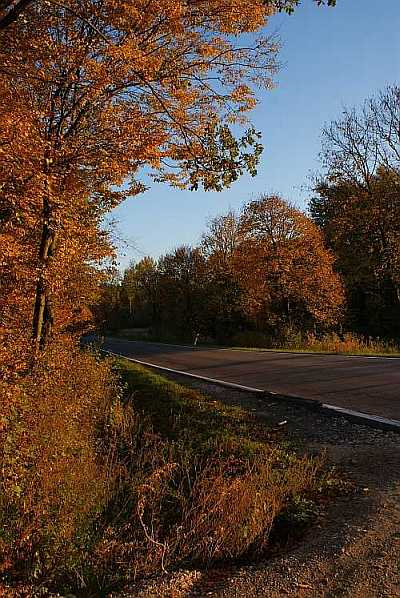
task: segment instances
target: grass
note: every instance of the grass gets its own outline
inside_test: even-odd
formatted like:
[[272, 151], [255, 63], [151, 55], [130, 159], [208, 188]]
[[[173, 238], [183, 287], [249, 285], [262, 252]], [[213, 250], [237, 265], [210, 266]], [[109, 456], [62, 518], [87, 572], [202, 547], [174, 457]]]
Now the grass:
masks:
[[286, 343], [278, 343], [273, 341], [261, 333], [250, 332], [237, 335], [235, 339], [237, 345], [230, 348], [237, 350], [250, 350], [280, 352], [317, 353], [324, 354], [381, 356], [394, 357], [400, 356], [400, 346], [394, 341], [383, 340], [378, 338], [366, 337], [352, 333], [346, 333], [340, 336], [335, 333], [325, 334], [319, 337], [313, 334], [309, 334], [305, 336], [299, 334], [295, 334], [287, 339]]
[[283, 538], [296, 536], [315, 518], [320, 500], [336, 487], [337, 479], [325, 470], [323, 459], [298, 452], [286, 441], [283, 430], [259, 421], [251, 413], [170, 381], [124, 359], [100, 359], [67, 346], [56, 347], [36, 379], [24, 382], [17, 411], [12, 408], [4, 430], [9, 451], [3, 456], [0, 505], [0, 593], [5, 591], [2, 580], [10, 587], [10, 596], [19, 596], [23, 585], [88, 596], [101, 596], [129, 582], [180, 566], [206, 566], [219, 561], [255, 558], [265, 554]]
[[226, 405], [194, 390], [175, 383], [138, 365], [120, 358], [116, 363], [116, 369], [126, 383], [132, 398], [135, 409], [150, 417], [152, 425], [156, 431], [166, 438], [173, 441], [184, 438], [188, 446], [204, 447], [216, 441], [229, 440], [234, 440], [240, 443], [244, 452], [251, 452], [252, 448], [259, 448], [259, 443], [269, 441], [278, 434], [266, 425], [260, 425], [252, 415], [240, 408]]
[[[305, 336], [298, 333], [284, 341], [274, 340], [259, 332], [246, 332], [237, 334], [232, 340], [232, 344], [223, 346], [210, 343], [200, 343], [197, 347], [224, 348], [234, 350], [248, 351], [300, 353], [310, 354], [314, 353], [332, 355], [344, 355], [355, 356], [359, 355], [393, 357], [400, 357], [400, 347], [396, 341], [363, 336], [352, 333], [346, 333], [340, 336], [335, 333], [328, 333], [321, 336], [310, 334]], [[116, 331], [112, 336], [129, 340], [165, 343], [168, 344], [168, 340], [147, 334], [138, 334], [131, 330]], [[179, 343], [178, 339], [170, 339], [170, 342]]]
[[[171, 381], [141, 366], [120, 358], [116, 363], [116, 368], [125, 383], [136, 410], [149, 417], [154, 430], [170, 443], [180, 446], [187, 458], [194, 463], [205, 458], [229, 466], [221, 477], [225, 484], [228, 479], [239, 487], [244, 495], [244, 503], [236, 505], [234, 488], [223, 486], [228, 499], [222, 519], [232, 517], [231, 524], [248, 536], [247, 541], [239, 540], [235, 549], [230, 548], [216, 555], [223, 558], [253, 554], [269, 545], [271, 536], [278, 544], [283, 537], [298, 537], [316, 516], [320, 497], [334, 494], [341, 487], [342, 481], [325, 469], [323, 458], [304, 455], [304, 449], [298, 439], [289, 443], [282, 428], [277, 428], [263, 418], [262, 422], [249, 412], [237, 406], [227, 405], [206, 395]], [[259, 509], [269, 511], [268, 518], [259, 517], [259, 522], [252, 527], [248, 522], [248, 517], [257, 521]], [[217, 501], [219, 481], [214, 489], [209, 488], [209, 499]], [[301, 448], [299, 454], [295, 449], [295, 443]]]

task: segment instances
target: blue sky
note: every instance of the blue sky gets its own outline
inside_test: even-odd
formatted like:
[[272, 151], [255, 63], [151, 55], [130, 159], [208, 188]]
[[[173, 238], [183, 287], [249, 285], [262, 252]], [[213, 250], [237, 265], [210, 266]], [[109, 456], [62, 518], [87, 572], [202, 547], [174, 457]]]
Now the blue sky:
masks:
[[177, 191], [165, 185], [153, 184], [148, 192], [126, 201], [112, 213], [116, 223], [121, 268], [126, 267], [131, 260], [137, 260], [146, 255], [157, 257], [181, 244], [197, 244], [209, 218], [233, 208], [237, 208], [260, 193], [277, 192], [300, 207], [306, 207], [308, 194], [306, 190], [309, 174], [318, 169], [318, 154], [320, 147], [320, 135], [323, 124], [339, 116], [343, 106], [359, 105], [365, 99], [390, 83], [400, 83], [400, 0], [338, 0], [335, 9], [317, 8], [311, 0], [303, 0], [303, 4], [293, 16], [279, 15], [270, 20], [269, 30], [278, 32], [284, 45], [279, 60], [285, 64], [277, 77], [275, 90], [261, 93], [259, 104], [252, 116], [255, 127], [263, 133], [264, 151], [256, 178], [244, 177], [229, 189], [220, 193]]

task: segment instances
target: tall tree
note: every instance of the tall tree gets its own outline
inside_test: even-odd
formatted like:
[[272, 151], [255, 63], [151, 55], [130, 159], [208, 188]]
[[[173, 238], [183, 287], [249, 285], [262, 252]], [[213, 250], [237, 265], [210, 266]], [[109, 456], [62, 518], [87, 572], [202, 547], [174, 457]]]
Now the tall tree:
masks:
[[338, 321], [343, 301], [342, 285], [339, 278], [333, 269], [334, 259], [330, 251], [326, 249], [322, 234], [310, 218], [290, 204], [277, 196], [262, 196], [246, 205], [241, 216], [241, 227], [242, 241], [237, 252], [235, 262], [237, 271], [247, 296], [247, 309], [261, 327], [280, 333], [286, 328], [297, 330], [307, 330], [318, 324], [323, 327], [330, 326]]
[[400, 175], [382, 168], [369, 180], [368, 188], [349, 182], [341, 182], [335, 183], [321, 182], [316, 189], [317, 193], [310, 203], [311, 214], [324, 233], [328, 245], [334, 252], [337, 259], [337, 266], [344, 279], [348, 301], [350, 324], [361, 332], [376, 335], [394, 336], [400, 332], [400, 318], [399, 314], [400, 292]]
[[204, 258], [199, 249], [186, 246], [181, 246], [171, 253], [167, 254], [161, 258], [158, 265], [159, 295], [162, 301], [161, 318], [160, 324], [163, 331], [175, 333], [178, 337], [192, 340], [195, 334], [201, 330], [205, 311], [205, 299], [207, 291], [206, 280], [206, 266]]
[[221, 342], [229, 341], [239, 329], [245, 325], [245, 316], [243, 312], [243, 292], [238, 275], [235, 270], [235, 256], [241, 240], [240, 219], [234, 211], [230, 210], [227, 214], [215, 217], [208, 224], [207, 231], [202, 235], [201, 250], [206, 259], [208, 285], [205, 299], [207, 317], [204, 322], [203, 329], [205, 333]]
[[388, 87], [371, 99], [367, 100], [360, 109], [346, 109], [342, 117], [324, 129], [322, 155], [324, 171], [315, 186], [316, 195], [310, 204], [313, 217], [323, 230], [329, 245], [337, 256], [337, 265], [344, 277], [353, 325], [365, 333], [392, 335], [399, 331], [399, 318], [398, 314], [400, 302], [399, 279], [399, 269], [400, 151], [400, 88], [395, 85]]
[[[226, 122], [243, 122], [243, 114], [254, 106], [254, 83], [269, 87], [276, 68], [277, 41], [265, 36], [244, 45], [240, 44], [240, 34], [263, 28], [275, 8], [258, 0], [243, 4], [235, 0], [192, 2], [177, 0], [118, 2], [111, 0], [69, 1], [65, 3], [32, 1], [0, 34], [0, 117], [4, 125], [2, 135], [2, 184], [5, 201], [2, 211], [7, 220], [7, 234], [1, 244], [12, 238], [14, 247], [30, 263], [25, 269], [11, 275], [13, 255], [1, 266], [25, 288], [27, 301], [32, 304], [34, 351], [38, 354], [54, 331], [60, 331], [69, 324], [62, 298], [63, 273], [71, 270], [71, 259], [88, 265], [101, 262], [107, 252], [105, 238], [98, 230], [102, 215], [126, 197], [142, 190], [135, 178], [140, 168], [147, 164], [154, 171], [156, 178], [176, 185], [219, 189], [229, 184], [245, 169], [254, 174], [261, 148], [255, 130], [251, 128], [239, 139], [235, 139]], [[11, 295], [5, 301], [9, 329], [16, 325], [10, 306]], [[17, 3], [5, 4], [6, 17]], [[13, 120], [16, 114], [22, 119], [17, 124]], [[23, 328], [29, 328], [26, 314]], [[26, 146], [20, 143], [29, 136]]]

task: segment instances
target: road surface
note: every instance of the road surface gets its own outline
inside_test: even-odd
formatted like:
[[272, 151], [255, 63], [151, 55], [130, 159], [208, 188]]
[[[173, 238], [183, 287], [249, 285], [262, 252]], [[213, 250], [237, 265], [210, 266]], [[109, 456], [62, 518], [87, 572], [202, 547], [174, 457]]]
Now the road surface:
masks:
[[104, 345], [105, 349], [122, 355], [153, 364], [202, 376], [273, 392], [305, 398], [318, 400], [330, 405], [396, 420], [400, 420], [400, 358], [379, 358], [291, 353], [245, 351], [224, 349], [198, 348], [106, 338]]

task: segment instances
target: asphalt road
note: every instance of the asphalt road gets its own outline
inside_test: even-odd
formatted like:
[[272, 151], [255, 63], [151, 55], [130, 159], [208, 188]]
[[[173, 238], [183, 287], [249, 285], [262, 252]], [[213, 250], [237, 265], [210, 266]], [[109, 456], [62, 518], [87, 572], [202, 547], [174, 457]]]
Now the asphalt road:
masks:
[[318, 400], [331, 405], [400, 421], [400, 358], [378, 358], [292, 353], [264, 352], [218, 349], [194, 348], [107, 338], [104, 344], [105, 349], [146, 362], [202, 376], [283, 394]]

